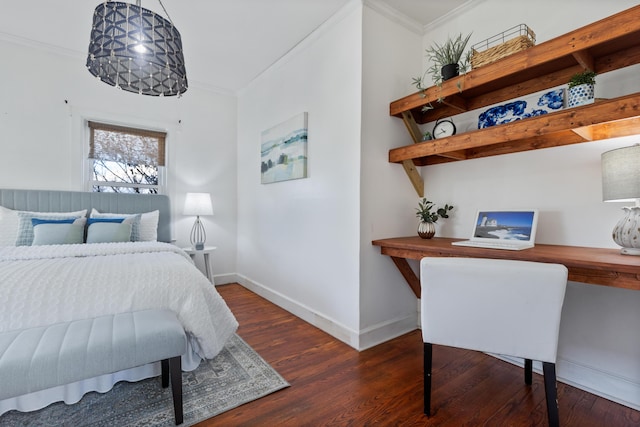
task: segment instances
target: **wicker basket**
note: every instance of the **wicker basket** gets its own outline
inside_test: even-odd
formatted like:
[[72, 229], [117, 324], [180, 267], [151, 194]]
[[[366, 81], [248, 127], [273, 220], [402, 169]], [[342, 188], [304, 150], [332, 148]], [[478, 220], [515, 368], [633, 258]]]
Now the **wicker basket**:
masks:
[[526, 24], [520, 24], [472, 46], [471, 67], [476, 68], [488, 64], [512, 54], [527, 49], [535, 44], [535, 34]]

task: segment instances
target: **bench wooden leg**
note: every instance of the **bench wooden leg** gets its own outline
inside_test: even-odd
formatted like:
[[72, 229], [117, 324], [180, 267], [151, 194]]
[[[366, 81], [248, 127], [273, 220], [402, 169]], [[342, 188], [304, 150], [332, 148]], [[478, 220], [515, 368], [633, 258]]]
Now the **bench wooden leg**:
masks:
[[171, 382], [176, 426], [183, 423], [183, 407], [182, 384], [181, 356], [178, 356], [168, 359], [169, 371], [171, 378]]

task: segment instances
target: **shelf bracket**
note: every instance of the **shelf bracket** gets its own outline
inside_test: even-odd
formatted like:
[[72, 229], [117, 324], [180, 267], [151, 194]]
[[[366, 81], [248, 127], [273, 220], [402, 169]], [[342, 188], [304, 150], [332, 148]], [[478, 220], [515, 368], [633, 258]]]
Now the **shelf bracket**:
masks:
[[[424, 182], [413, 161], [414, 160], [404, 160], [402, 163], [404, 169], [419, 197], [424, 197]], [[422, 142], [422, 132], [415, 120], [411, 111], [409, 110], [402, 113], [402, 118], [404, 123], [412, 138], [414, 143]]]
[[404, 123], [412, 138], [414, 143], [418, 143], [422, 141], [422, 132], [417, 123], [411, 111], [402, 112], [402, 118]]
[[424, 181], [421, 176], [412, 160], [403, 160], [402, 163], [404, 169], [419, 197], [424, 197]]
[[583, 126], [585, 127], [581, 127], [573, 129], [572, 130], [573, 132], [582, 138], [586, 141], [593, 141], [594, 139], [592, 127], [588, 126]]
[[580, 50], [572, 53], [573, 56], [579, 64], [581, 66], [586, 70], [595, 71], [595, 64], [593, 56], [586, 50]]

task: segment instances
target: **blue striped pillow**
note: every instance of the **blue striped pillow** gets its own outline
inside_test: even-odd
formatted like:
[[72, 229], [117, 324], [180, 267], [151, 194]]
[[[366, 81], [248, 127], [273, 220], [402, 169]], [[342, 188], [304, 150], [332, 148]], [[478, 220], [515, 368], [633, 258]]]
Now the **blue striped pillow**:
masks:
[[18, 227], [15, 246], [28, 246], [32, 244], [34, 237], [34, 233], [32, 219], [35, 218], [47, 220], [70, 219], [84, 218], [86, 215], [86, 210], [81, 210], [83, 211], [60, 213], [52, 212], [36, 212], [18, 211], [19, 224]]

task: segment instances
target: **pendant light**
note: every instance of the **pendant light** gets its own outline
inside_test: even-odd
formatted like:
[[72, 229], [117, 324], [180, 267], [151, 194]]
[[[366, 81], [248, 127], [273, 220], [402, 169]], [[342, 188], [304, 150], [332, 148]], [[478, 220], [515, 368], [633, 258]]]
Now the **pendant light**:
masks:
[[[135, 5], [123, 2], [105, 1], [95, 8], [87, 61], [87, 68], [91, 74], [108, 84], [129, 92], [153, 96], [171, 96], [180, 95], [186, 91], [188, 87], [180, 33], [175, 27], [172, 22], [153, 12], [140, 6], [140, 0]], [[159, 1], [168, 18], [164, 4]]]

